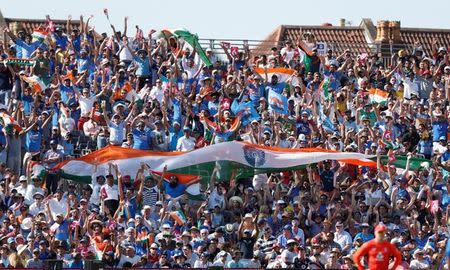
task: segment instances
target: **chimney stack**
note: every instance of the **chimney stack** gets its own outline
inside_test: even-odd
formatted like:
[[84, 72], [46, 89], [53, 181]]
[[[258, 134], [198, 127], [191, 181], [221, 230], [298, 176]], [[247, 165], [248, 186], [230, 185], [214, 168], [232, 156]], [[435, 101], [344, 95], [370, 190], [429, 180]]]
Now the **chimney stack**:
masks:
[[390, 35], [390, 39], [395, 43], [397, 43], [401, 42], [400, 27], [400, 21], [390, 21], [389, 24]]
[[376, 42], [388, 42], [390, 38], [390, 32], [389, 25], [389, 21], [386, 21], [382, 20], [384, 21], [378, 21], [377, 26], [377, 31]]
[[341, 27], [345, 27], [346, 25], [346, 19], [345, 18], [341, 18], [340, 21], [340, 25]]

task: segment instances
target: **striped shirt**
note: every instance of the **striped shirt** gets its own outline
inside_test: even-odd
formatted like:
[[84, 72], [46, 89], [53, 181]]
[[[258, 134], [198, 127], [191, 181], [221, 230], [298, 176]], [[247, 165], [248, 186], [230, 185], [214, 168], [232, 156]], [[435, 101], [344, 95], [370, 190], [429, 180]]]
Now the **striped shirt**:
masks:
[[144, 185], [142, 197], [143, 205], [147, 205], [154, 206], [157, 201], [158, 201], [159, 189], [157, 186], [151, 187], [152, 188], [146, 187]]
[[266, 240], [263, 238], [262, 237], [257, 240], [256, 244], [259, 245], [261, 251], [267, 254], [271, 253], [273, 249], [273, 246], [276, 242], [277, 244], [277, 239], [273, 236], [272, 235]]

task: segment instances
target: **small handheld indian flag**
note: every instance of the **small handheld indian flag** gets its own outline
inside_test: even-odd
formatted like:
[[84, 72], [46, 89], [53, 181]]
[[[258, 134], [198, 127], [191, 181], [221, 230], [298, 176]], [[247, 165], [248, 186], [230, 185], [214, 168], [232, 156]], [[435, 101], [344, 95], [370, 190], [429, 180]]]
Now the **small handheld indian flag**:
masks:
[[[284, 68], [268, 68], [267, 71], [267, 75], [269, 80], [274, 75], [276, 75], [278, 78], [278, 82], [285, 82], [295, 71], [294, 69]], [[263, 79], [265, 76], [265, 69], [263, 68], [255, 68], [255, 72], [258, 73]]]
[[185, 224], [187, 221], [187, 220], [184, 214], [181, 210], [177, 210], [179, 211], [174, 211], [170, 212], [170, 216], [177, 224], [181, 226]]
[[0, 112], [0, 124], [1, 124], [5, 127], [9, 125], [13, 127], [16, 130], [20, 132], [22, 130], [21, 126], [17, 123], [13, 117], [9, 115], [5, 112]]
[[33, 42], [43, 42], [46, 37], [47, 37], [48, 33], [47, 31], [39, 28], [37, 29], [35, 29], [32, 34]]
[[380, 89], [370, 89], [369, 92], [369, 99], [371, 103], [384, 104], [387, 102], [388, 94], [388, 92]]
[[31, 75], [33, 76], [24, 76], [22, 77], [24, 81], [28, 83], [31, 86], [33, 94], [34, 93], [39, 93], [43, 91], [47, 88], [47, 86], [42, 79], [35, 75]]

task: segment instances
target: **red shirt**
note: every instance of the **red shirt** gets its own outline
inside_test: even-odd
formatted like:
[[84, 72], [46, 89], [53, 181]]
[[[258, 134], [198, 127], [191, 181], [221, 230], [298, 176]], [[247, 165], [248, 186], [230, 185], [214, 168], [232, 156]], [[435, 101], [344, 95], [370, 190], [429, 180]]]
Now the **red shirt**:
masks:
[[395, 262], [392, 269], [395, 269], [400, 263], [402, 258], [400, 253], [396, 247], [392, 244], [386, 241], [378, 242], [374, 239], [362, 245], [362, 247], [356, 251], [353, 258], [359, 269], [365, 269], [361, 264], [361, 258], [367, 255], [368, 257], [368, 265], [370, 270], [380, 270], [389, 269], [389, 263], [390, 257], [395, 257]]

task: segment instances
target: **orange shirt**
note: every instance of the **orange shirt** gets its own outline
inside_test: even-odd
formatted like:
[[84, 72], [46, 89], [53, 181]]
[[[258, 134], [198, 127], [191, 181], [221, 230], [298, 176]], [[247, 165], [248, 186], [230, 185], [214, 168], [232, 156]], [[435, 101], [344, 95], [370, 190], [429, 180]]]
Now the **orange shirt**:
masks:
[[391, 256], [395, 257], [395, 262], [392, 269], [394, 269], [398, 266], [402, 259], [401, 255], [397, 248], [392, 244], [386, 241], [377, 242], [373, 239], [366, 243], [361, 246], [361, 248], [356, 251], [353, 258], [359, 269], [365, 269], [361, 264], [361, 258], [367, 255], [368, 257], [368, 265], [370, 270], [380, 270], [389, 269], [389, 261]]

